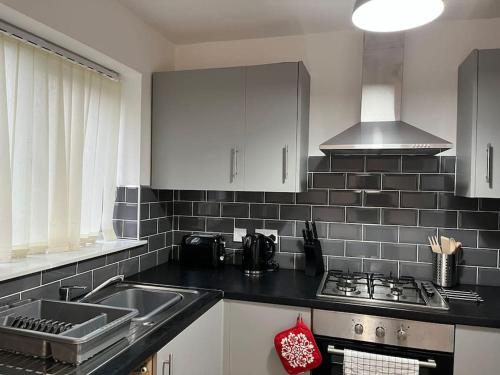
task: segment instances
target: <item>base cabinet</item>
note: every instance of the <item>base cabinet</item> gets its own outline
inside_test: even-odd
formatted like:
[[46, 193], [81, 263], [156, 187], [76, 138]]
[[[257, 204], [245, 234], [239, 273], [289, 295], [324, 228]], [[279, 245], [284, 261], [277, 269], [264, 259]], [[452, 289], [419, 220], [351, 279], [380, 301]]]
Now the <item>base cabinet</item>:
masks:
[[499, 374], [500, 372], [498, 361], [500, 357], [500, 329], [465, 326], [457, 325], [455, 333], [454, 373], [454, 375], [469, 375], [473, 374], [490, 375]]
[[294, 325], [299, 314], [301, 314], [306, 324], [311, 325], [311, 310], [307, 308], [293, 307], [259, 303], [225, 300], [224, 307], [224, 375], [287, 375], [275, 351], [273, 342], [276, 334]]
[[219, 375], [223, 373], [223, 301], [220, 301], [200, 317], [158, 352], [156, 356], [156, 375]]

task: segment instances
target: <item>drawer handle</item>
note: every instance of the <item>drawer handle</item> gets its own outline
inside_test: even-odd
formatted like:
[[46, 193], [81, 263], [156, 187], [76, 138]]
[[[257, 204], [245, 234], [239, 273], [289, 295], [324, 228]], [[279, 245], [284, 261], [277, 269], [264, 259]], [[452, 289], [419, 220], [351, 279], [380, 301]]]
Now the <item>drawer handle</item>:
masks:
[[287, 182], [288, 177], [289, 159], [288, 161], [289, 156], [288, 145], [286, 144], [283, 148], [283, 184]]
[[488, 183], [489, 187], [493, 187], [492, 186], [491, 165], [492, 147], [491, 143], [488, 143], [486, 149], [486, 174], [486, 182]]
[[[173, 354], [169, 354], [168, 356], [168, 360], [163, 361], [162, 368], [162, 375], [173, 375]], [[168, 372], [165, 372], [166, 368], [167, 364], [168, 366]]]

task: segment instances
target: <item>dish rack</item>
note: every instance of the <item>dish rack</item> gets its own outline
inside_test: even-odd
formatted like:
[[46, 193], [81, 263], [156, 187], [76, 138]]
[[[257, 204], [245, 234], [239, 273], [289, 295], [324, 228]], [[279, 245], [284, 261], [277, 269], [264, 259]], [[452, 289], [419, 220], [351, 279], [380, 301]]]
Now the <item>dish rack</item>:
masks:
[[132, 318], [138, 314], [137, 309], [118, 308], [98, 305], [56, 301], [50, 300], [36, 300], [0, 311], [0, 349], [7, 351], [16, 352], [41, 358], [47, 358], [52, 357], [54, 360], [72, 364], [79, 364], [118, 341], [128, 336]]

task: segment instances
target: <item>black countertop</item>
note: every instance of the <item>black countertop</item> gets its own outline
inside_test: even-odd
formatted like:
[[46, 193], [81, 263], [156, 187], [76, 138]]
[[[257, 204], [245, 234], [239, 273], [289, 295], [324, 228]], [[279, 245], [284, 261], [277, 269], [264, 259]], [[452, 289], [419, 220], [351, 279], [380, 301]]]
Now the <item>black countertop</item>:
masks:
[[500, 287], [494, 287], [470, 285], [462, 285], [455, 289], [476, 291], [485, 301], [479, 303], [464, 301], [449, 301], [450, 309], [447, 311], [433, 310], [417, 311], [398, 306], [391, 308], [341, 302], [315, 297], [322, 277], [307, 277], [303, 271], [282, 269], [274, 272], [269, 272], [258, 278], [249, 277], [244, 275], [239, 267], [233, 266], [226, 266], [220, 269], [195, 268], [187, 267], [174, 263], [168, 263], [132, 276], [129, 280], [133, 281], [183, 287], [189, 287], [213, 289], [223, 291], [224, 298], [238, 300], [278, 304], [374, 315], [447, 324], [456, 324], [500, 328]]

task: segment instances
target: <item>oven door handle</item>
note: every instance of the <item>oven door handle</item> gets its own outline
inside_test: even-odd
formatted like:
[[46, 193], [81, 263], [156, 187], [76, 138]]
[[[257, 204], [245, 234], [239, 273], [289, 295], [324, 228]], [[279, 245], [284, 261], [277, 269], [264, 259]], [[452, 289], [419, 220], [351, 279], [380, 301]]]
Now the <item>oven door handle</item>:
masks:
[[[420, 367], [427, 368], [431, 368], [433, 369], [437, 367], [436, 363], [434, 360], [430, 359], [427, 361], [420, 361], [418, 362]], [[327, 350], [328, 354], [333, 354], [344, 355], [344, 350], [335, 348], [333, 345], [328, 345]]]

